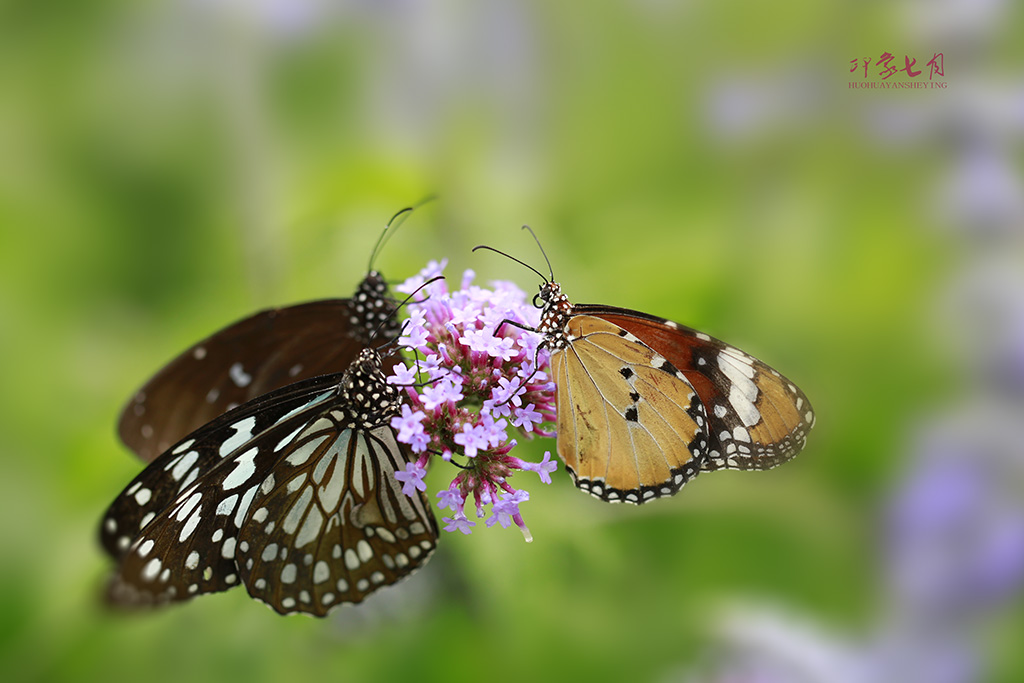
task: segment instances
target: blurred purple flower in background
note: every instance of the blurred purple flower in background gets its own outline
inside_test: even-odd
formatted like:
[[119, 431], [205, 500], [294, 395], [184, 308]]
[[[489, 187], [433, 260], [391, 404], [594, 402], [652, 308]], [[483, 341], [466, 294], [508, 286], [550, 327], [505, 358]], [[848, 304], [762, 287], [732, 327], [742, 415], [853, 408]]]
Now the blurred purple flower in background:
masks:
[[312, 30], [326, 18], [330, 4], [323, 0], [188, 0], [187, 4], [199, 10], [229, 17], [237, 23], [258, 28], [270, 36], [281, 38], [300, 38]]
[[971, 618], [1010, 599], [1024, 587], [1024, 461], [1016, 429], [1019, 421], [995, 404], [965, 408], [925, 429], [905, 480], [897, 490], [889, 509], [885, 554], [890, 596], [888, 603], [893, 610], [920, 620], [922, 626], [940, 619], [949, 624]]
[[721, 143], [733, 145], [749, 143], [752, 139], [776, 136], [781, 132], [797, 134], [810, 121], [819, 120], [825, 110], [823, 96], [825, 81], [817, 72], [798, 66], [789, 66], [765, 73], [719, 74], [708, 90], [704, 115], [709, 129]]
[[997, 141], [974, 141], [966, 144], [955, 163], [938, 189], [939, 206], [943, 207], [943, 220], [956, 228], [964, 228], [980, 234], [991, 233], [997, 235], [1009, 232], [1020, 232], [1024, 223], [1024, 183], [1012, 157]]

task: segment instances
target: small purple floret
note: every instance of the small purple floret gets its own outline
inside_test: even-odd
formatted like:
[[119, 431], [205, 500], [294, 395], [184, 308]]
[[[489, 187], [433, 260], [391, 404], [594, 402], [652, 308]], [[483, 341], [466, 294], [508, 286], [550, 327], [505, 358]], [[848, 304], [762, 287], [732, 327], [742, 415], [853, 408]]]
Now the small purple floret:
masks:
[[406, 470], [395, 472], [395, 479], [403, 483], [403, 493], [407, 496], [414, 496], [417, 490], [422, 491], [426, 491], [426, 485], [423, 479], [426, 474], [426, 469], [414, 462], [407, 463]]
[[472, 526], [475, 526], [475, 522], [470, 521], [463, 513], [458, 513], [452, 518], [445, 517], [442, 521], [446, 523], [444, 530], [449, 532], [460, 531], [466, 535], [470, 535]]

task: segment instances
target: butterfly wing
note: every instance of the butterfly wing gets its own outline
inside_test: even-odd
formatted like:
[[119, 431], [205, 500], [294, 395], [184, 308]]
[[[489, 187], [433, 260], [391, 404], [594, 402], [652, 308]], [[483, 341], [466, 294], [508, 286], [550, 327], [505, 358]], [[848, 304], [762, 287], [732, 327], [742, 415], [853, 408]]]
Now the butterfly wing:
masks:
[[104, 516], [100, 531], [100, 543], [114, 560], [122, 557], [138, 534], [187, 489], [204, 477], [225, 458], [232, 457], [236, 449], [257, 434], [264, 434], [278, 423], [289, 418], [297, 410], [307, 410], [329, 397], [341, 381], [342, 373], [299, 382], [239, 406], [190, 434], [159, 456], [137, 476], [114, 501]]
[[[375, 352], [363, 351], [359, 358], [374, 357], [373, 375], [331, 375], [292, 385], [231, 411], [189, 437], [156, 460], [119, 496], [104, 519], [101, 535], [115, 527], [124, 533], [104, 536], [104, 545], [120, 562], [107, 594], [113, 603], [123, 605], [151, 604], [184, 600], [199, 594], [222, 591], [244, 582], [250, 592], [282, 613], [301, 611], [322, 615], [341, 602], [359, 602], [375, 589], [399, 580], [427, 559], [436, 542], [438, 528], [424, 496], [406, 498], [392, 476], [412, 455], [398, 444], [388, 423], [397, 406], [397, 392], [386, 384]], [[142, 527], [125, 549], [120, 539], [137, 525]]]
[[[239, 530], [243, 527], [260, 486], [284, 454], [277, 451], [288, 436], [317, 420], [327, 405], [337, 402], [341, 375], [333, 375], [294, 385], [230, 412], [194, 433], [148, 466], [112, 504], [102, 523], [101, 535], [104, 546], [120, 563], [107, 591], [111, 603], [125, 606], [153, 604], [190, 599], [194, 595], [222, 591], [239, 584], [239, 575], [235, 560]], [[255, 432], [257, 415], [265, 428]], [[134, 532], [129, 543], [121, 540]]]
[[281, 463], [262, 484], [260, 501], [239, 537], [238, 565], [249, 593], [280, 613], [303, 612], [321, 616], [341, 602], [357, 603], [381, 586], [391, 585], [420, 566], [434, 550], [439, 530], [426, 498], [420, 491], [414, 499], [404, 495], [393, 475], [413, 457], [405, 445], [398, 444], [390, 425], [370, 430], [341, 429], [329, 413], [297, 435]]
[[568, 343], [551, 354], [551, 367], [557, 390], [558, 416], [558, 451], [578, 487], [606, 501], [641, 503], [656, 497], [674, 495], [683, 484], [699, 472], [708, 443], [705, 430], [706, 418], [701, 402], [688, 380], [662, 356], [623, 328], [599, 317], [573, 314], [566, 326]]
[[815, 418], [810, 402], [797, 386], [768, 365], [736, 348], [698, 331], [671, 321], [635, 311], [605, 306], [577, 305], [573, 313], [595, 316], [627, 331], [666, 359], [682, 372], [697, 392], [706, 412], [709, 426], [710, 444], [708, 456], [702, 463], [702, 469], [769, 469], [793, 457], [802, 450]]
[[324, 374], [344, 372], [362, 348], [383, 343], [398, 336], [394, 302], [387, 297], [387, 285], [378, 273], [372, 271], [358, 288], [352, 299], [329, 299], [261, 311], [235, 323], [198, 342], [170, 362], [135, 393], [121, 413], [118, 426], [119, 438], [145, 461], [149, 463], [177, 441], [232, 408], [288, 384]]

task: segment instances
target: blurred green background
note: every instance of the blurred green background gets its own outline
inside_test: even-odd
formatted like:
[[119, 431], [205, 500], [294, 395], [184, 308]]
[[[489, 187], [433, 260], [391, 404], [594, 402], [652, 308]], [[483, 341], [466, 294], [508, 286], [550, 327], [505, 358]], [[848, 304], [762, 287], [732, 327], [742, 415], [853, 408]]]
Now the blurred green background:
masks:
[[[1012, 279], [1022, 272], [1019, 142], [1024, 122], [1020, 7], [1007, 3], [709, 2], [564, 3], [277, 0], [170, 0], [146, 2], [0, 2], [0, 553], [0, 680], [25, 680], [498, 680], [792, 681], [939, 680], [925, 676], [848, 678], [896, 625], [886, 513], [913, 466], [919, 426], [957, 413], [965, 393], [1017, 410], [984, 381], [988, 318], [956, 303], [957, 283], [998, 266]], [[323, 620], [280, 618], [238, 590], [130, 619], [105, 612], [97, 599], [109, 566], [96, 541], [98, 517], [141, 466], [116, 440], [113, 424], [124, 401], [146, 377], [190, 342], [260, 307], [350, 294], [380, 230], [393, 212], [433, 192], [442, 199], [414, 213], [376, 263], [388, 277], [402, 280], [433, 259], [450, 258], [449, 277], [472, 267], [480, 280], [508, 277], [532, 293], [536, 277], [513, 263], [469, 249], [483, 242], [544, 267], [522, 224], [535, 228], [570, 299], [635, 308], [693, 325], [761, 357], [802, 385], [819, 419], [803, 456], [776, 471], [703, 476], [675, 498], [638, 508], [606, 505], [577, 492], [562, 471], [522, 509], [536, 541], [527, 545], [515, 529], [444, 535], [432, 565], [395, 590]], [[973, 613], [965, 631], [975, 663], [963, 680], [1015, 681], [1024, 676], [1024, 624], [1018, 583], [1010, 581], [999, 604]], [[919, 70], [938, 51], [945, 56], [944, 90], [858, 89], [850, 63], [887, 52], [916, 57]], [[751, 656], [729, 624], [772, 623], [752, 648], [768, 650], [776, 678], [729, 671]], [[844, 651], [823, 677], [798, 662]], [[436, 492], [455, 472], [435, 466], [428, 481]], [[555, 443], [538, 441], [523, 447], [535, 460]], [[1013, 284], [994, 289], [1024, 300]]]

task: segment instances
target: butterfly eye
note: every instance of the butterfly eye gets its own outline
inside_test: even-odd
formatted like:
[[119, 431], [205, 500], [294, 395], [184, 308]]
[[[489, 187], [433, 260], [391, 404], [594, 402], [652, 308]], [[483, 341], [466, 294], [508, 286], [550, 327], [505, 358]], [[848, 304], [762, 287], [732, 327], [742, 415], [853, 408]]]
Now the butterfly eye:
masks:
[[541, 293], [538, 293], [534, 295], [532, 302], [535, 308], [543, 308], [545, 301]]

